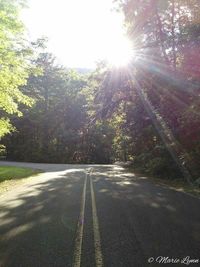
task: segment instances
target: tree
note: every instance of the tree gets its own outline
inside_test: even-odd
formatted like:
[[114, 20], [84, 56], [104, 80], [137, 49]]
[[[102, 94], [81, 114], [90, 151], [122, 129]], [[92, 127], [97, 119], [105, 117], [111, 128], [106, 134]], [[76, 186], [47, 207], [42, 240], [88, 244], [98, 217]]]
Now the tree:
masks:
[[31, 109], [21, 104], [16, 109], [23, 111], [24, 116], [21, 120], [16, 116], [12, 117], [12, 121], [17, 131], [4, 139], [4, 143], [7, 147], [8, 159], [50, 162], [108, 163], [117, 160], [132, 160], [135, 167], [149, 173], [171, 178], [179, 176], [183, 177], [189, 182], [194, 178], [198, 177], [199, 169], [198, 159], [200, 155], [199, 139], [200, 133], [200, 120], [199, 51], [199, 19], [200, 3], [196, 0], [118, 0], [119, 7], [124, 12], [127, 32], [135, 47], [135, 58], [128, 66], [119, 68], [111, 68], [104, 62], [99, 63], [96, 70], [91, 75], [81, 75], [77, 73], [56, 65], [53, 56], [45, 52], [41, 53], [37, 59], [32, 60], [32, 64], [43, 69], [43, 73], [37, 77], [29, 75], [27, 85], [21, 86], [20, 93], [34, 99], [35, 103]]
[[83, 79], [79, 78], [77, 74], [67, 71], [61, 67], [57, 66], [54, 62], [54, 58], [51, 54], [45, 53], [41, 53], [35, 62], [36, 66], [41, 68], [43, 71], [39, 76], [31, 75], [28, 80], [27, 84], [22, 89], [23, 93], [34, 99], [35, 103], [31, 108], [23, 108], [24, 117], [19, 119], [16, 116], [12, 121], [17, 131], [4, 140], [7, 146], [7, 151], [9, 159], [49, 162], [64, 162], [67, 160], [71, 160], [76, 147], [76, 139], [79, 138], [79, 133], [85, 120], [84, 99], [80, 92], [85, 83]]
[[[124, 11], [127, 30], [129, 36], [133, 42], [135, 49], [135, 59], [132, 65], [123, 71], [125, 74], [122, 82], [121, 75], [122, 71], [112, 71], [111, 75], [108, 72], [106, 77], [101, 84], [99, 94], [100, 110], [103, 110], [105, 116], [115, 114], [114, 112], [122, 105], [129, 109], [131, 105], [135, 106], [134, 114], [132, 114], [131, 120], [125, 112], [125, 122], [128, 118], [131, 124], [128, 127], [134, 135], [131, 135], [134, 157], [136, 158], [142, 155], [144, 146], [146, 145], [149, 155], [143, 168], [154, 159], [155, 154], [148, 144], [153, 144], [153, 148], [163, 146], [168, 159], [169, 153], [187, 181], [191, 183], [191, 152], [189, 156], [182, 138], [183, 134], [182, 129], [186, 121], [182, 115], [187, 113], [195, 103], [199, 102], [198, 98], [199, 92], [197, 69], [198, 63], [195, 59], [195, 54], [198, 58], [198, 52], [187, 53], [188, 44], [198, 47], [198, 31], [197, 10], [200, 11], [200, 5], [198, 1], [166, 0], [143, 0], [137, 1], [133, 0], [123, 1], [118, 1], [120, 9]], [[188, 72], [187, 70], [192, 61], [196, 63]], [[196, 120], [199, 115], [192, 116], [192, 121]], [[172, 164], [170, 159], [164, 166]], [[115, 77], [114, 82], [109, 77]], [[195, 131], [198, 136], [198, 130], [196, 127]], [[198, 110], [197, 106], [193, 110]], [[148, 118], [145, 123], [144, 118]], [[193, 146], [193, 151], [197, 149]], [[137, 114], [138, 118], [133, 115]], [[136, 138], [138, 132], [138, 138]]]
[[20, 87], [25, 85], [30, 72], [32, 71], [32, 65], [30, 61], [31, 55], [31, 50], [24, 40], [23, 30], [23, 25], [19, 19], [19, 11], [22, 5], [21, 1], [7, 0], [0, 0], [0, 138], [10, 132], [14, 129], [10, 122], [9, 116], [14, 114], [18, 116], [23, 115], [19, 109], [19, 104], [21, 103], [28, 106], [32, 105], [32, 100], [21, 92]]

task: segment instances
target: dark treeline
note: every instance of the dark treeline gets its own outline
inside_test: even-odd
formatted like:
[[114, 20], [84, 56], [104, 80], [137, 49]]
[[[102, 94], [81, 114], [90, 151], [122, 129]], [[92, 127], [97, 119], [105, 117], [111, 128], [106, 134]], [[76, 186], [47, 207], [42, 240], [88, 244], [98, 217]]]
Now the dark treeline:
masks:
[[[187, 1], [183, 0], [117, 0], [115, 6], [124, 13], [127, 33], [133, 43], [134, 51], [134, 57], [128, 66], [119, 68], [111, 67], [105, 62], [99, 63], [93, 72], [80, 73], [55, 65], [53, 56], [45, 51], [41, 39], [31, 46], [32, 54], [26, 81], [17, 84], [21, 97], [13, 97], [14, 104], [18, 103], [17, 110], [10, 112], [0, 104], [3, 129], [1, 143], [6, 149], [6, 158], [10, 160], [41, 162], [74, 163], [111, 163], [118, 160], [123, 161], [131, 161], [134, 167], [150, 174], [154, 174], [169, 178], [176, 178], [181, 177], [190, 182], [198, 177], [200, 172], [200, 46], [200, 4], [198, 0]], [[3, 76], [0, 76], [0, 93], [3, 87]], [[18, 116], [18, 110], [23, 113], [23, 117]]]
[[20, 107], [24, 117], [12, 117], [12, 124], [15, 128], [11, 135], [6, 136], [3, 141], [7, 152], [7, 159], [16, 160], [38, 162], [73, 163], [93, 163], [97, 162], [102, 163], [107, 163], [111, 161], [110, 157], [112, 148], [112, 137], [110, 127], [103, 123], [99, 122], [89, 126], [90, 120], [90, 96], [87, 87], [89, 84], [89, 78], [85, 75], [80, 75], [72, 70], [66, 70], [61, 67], [55, 65], [53, 55], [46, 53], [40, 53], [35, 64], [43, 71], [39, 76], [30, 76], [26, 85], [20, 90], [25, 94], [35, 101], [33, 107]]

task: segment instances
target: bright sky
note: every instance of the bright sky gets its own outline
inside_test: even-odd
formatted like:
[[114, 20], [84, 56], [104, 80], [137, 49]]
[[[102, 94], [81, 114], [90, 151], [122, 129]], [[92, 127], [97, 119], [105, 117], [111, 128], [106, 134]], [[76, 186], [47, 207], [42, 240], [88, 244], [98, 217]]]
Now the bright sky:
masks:
[[43, 36], [47, 36], [49, 40], [48, 49], [51, 52], [56, 55], [60, 63], [68, 67], [93, 67], [96, 60], [106, 58], [113, 53], [123, 38], [123, 15], [111, 10], [113, 7], [112, 0], [32, 0], [28, 0], [29, 8], [22, 12], [22, 18], [29, 32], [31, 39], [37, 38]]

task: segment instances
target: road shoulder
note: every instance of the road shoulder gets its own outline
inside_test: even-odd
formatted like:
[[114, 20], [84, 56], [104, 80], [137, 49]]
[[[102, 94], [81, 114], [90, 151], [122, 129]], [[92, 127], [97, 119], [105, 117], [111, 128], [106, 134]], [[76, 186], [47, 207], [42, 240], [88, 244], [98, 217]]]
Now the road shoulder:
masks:
[[200, 187], [195, 186], [191, 186], [189, 185], [184, 181], [180, 179], [169, 180], [145, 174], [143, 174], [140, 172], [135, 172], [133, 168], [127, 167], [125, 169], [132, 173], [139, 178], [145, 178], [157, 185], [180, 192], [184, 193], [189, 195], [200, 199]]

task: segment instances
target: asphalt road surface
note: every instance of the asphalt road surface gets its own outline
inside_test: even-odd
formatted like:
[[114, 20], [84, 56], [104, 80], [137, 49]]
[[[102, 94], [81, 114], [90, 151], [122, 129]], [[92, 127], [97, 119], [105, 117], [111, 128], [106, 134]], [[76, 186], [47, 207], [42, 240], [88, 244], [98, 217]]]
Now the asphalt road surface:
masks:
[[28, 166], [39, 169], [45, 170], [45, 172], [12, 189], [0, 196], [0, 267], [104, 267], [124, 267], [167, 266], [186, 266], [186, 262], [190, 266], [200, 266], [200, 200], [187, 194], [156, 185], [144, 177], [137, 177], [129, 173], [121, 167], [116, 165], [77, 165], [14, 163], [6, 163], [21, 166]]

